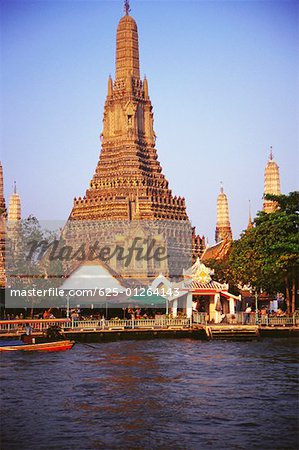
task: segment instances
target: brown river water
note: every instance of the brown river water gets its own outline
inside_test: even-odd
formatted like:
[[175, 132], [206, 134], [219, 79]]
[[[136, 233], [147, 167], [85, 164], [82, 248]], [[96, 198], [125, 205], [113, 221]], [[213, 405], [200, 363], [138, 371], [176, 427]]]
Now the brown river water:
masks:
[[160, 450], [177, 449], [195, 450], [206, 449], [298, 449], [298, 340], [277, 338], [248, 342], [201, 341], [185, 339], [167, 340], [125, 341], [92, 345], [94, 349], [78, 343], [71, 351], [58, 353], [8, 353], [1, 356], [0, 378], [1, 398], [1, 450], [54, 449], [131, 449]]

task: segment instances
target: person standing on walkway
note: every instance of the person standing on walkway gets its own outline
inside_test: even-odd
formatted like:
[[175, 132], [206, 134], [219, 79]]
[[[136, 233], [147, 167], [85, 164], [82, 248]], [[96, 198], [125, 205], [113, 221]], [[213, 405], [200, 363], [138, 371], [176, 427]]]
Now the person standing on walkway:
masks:
[[251, 307], [252, 306], [248, 305], [245, 311], [244, 318], [244, 324], [248, 324], [250, 320], [250, 315], [252, 311]]

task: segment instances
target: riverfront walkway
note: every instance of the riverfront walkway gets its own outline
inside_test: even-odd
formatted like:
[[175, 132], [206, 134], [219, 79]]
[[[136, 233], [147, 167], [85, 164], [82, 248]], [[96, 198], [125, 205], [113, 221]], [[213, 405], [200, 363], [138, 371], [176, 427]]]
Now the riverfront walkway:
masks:
[[58, 325], [68, 337], [80, 341], [97, 342], [121, 339], [135, 339], [185, 337], [197, 339], [241, 339], [239, 340], [252, 339], [267, 336], [299, 336], [299, 320], [297, 315], [289, 317], [283, 317], [267, 318], [266, 323], [250, 324], [227, 323], [221, 324], [208, 324], [203, 316], [196, 316], [190, 319], [186, 318], [169, 318], [161, 317], [153, 319], [127, 320], [84, 320], [62, 319], [50, 319], [0, 320], [0, 339], [15, 338], [19, 336], [25, 332], [25, 326], [29, 325], [32, 329], [32, 334], [37, 338], [42, 336], [49, 326]]

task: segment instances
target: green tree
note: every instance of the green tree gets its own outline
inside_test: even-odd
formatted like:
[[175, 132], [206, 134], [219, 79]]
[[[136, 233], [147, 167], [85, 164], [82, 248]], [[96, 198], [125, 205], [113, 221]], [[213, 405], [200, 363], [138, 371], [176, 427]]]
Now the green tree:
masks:
[[254, 222], [256, 226], [250, 230], [245, 231], [238, 240], [233, 243], [232, 250], [229, 259], [229, 265], [234, 277], [242, 284], [250, 284], [253, 288], [260, 289], [260, 288], [269, 293], [284, 292], [287, 306], [287, 313], [294, 312], [295, 308], [296, 292], [298, 285], [299, 261], [299, 237], [298, 233], [299, 225], [299, 192], [292, 192], [288, 195], [275, 196], [267, 194], [266, 199], [275, 201], [278, 205], [277, 210], [271, 213], [259, 212]]
[[235, 274], [231, 267], [230, 262], [229, 253], [225, 258], [221, 260], [217, 259], [211, 259], [206, 262], [207, 266], [214, 270], [214, 274], [213, 278], [217, 281], [221, 283], [225, 283], [229, 284], [229, 290], [232, 294], [239, 295], [238, 280], [235, 276]]
[[[31, 215], [20, 222], [8, 224], [8, 254], [6, 270], [8, 279], [9, 287], [16, 289], [23, 289], [27, 290], [35, 287], [39, 289], [46, 289], [50, 287], [58, 287], [61, 283], [61, 278], [59, 275], [63, 273], [63, 269], [61, 261], [52, 261], [46, 256], [39, 258], [39, 252], [40, 248], [38, 245], [36, 253], [31, 251], [32, 247], [42, 242], [46, 244], [52, 242], [57, 236], [57, 231], [50, 231], [42, 227], [36, 217]], [[32, 296], [31, 311], [33, 314], [33, 303], [40, 304], [48, 300], [40, 297], [35, 299]], [[50, 301], [54, 302], [61, 299], [52, 298]]]

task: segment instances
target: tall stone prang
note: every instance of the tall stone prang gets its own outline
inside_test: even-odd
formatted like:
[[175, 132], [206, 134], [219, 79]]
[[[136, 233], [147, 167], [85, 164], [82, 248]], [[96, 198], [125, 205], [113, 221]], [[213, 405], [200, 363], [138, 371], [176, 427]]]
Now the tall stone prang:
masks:
[[217, 198], [217, 217], [215, 237], [216, 243], [217, 243], [223, 240], [232, 240], [232, 232], [229, 217], [229, 213], [228, 200], [226, 195], [224, 192], [222, 184], [221, 185], [220, 192]]
[[103, 128], [101, 135], [102, 148], [97, 166], [89, 187], [84, 197], [75, 198], [70, 216], [70, 220], [154, 220], [158, 219], [188, 221], [185, 202], [185, 198], [173, 196], [162, 170], [155, 146], [156, 136], [154, 130], [153, 108], [149, 96], [148, 79], [140, 79], [138, 34], [136, 22], [129, 14], [129, 4], [125, 2], [125, 14], [120, 20], [117, 28], [116, 45], [116, 60], [115, 79], [108, 78], [107, 96], [104, 109]]
[[7, 214], [4, 193], [4, 188], [3, 171], [2, 164], [0, 161], [0, 287], [5, 287], [6, 276], [5, 275], [5, 227]]
[[16, 182], [14, 182], [14, 191], [12, 195], [10, 196], [8, 214], [8, 222], [12, 223], [19, 222], [21, 219], [21, 200], [16, 188]]
[[[273, 151], [271, 145], [270, 150], [269, 158], [265, 168], [264, 177], [264, 197], [266, 194], [281, 195], [280, 182], [279, 167], [273, 158]], [[264, 199], [263, 204], [263, 210], [267, 213], [274, 212], [277, 208], [277, 204], [275, 201], [269, 200]]]
[[135, 237], [144, 237], [143, 242], [155, 241], [157, 246], [163, 244], [172, 257], [160, 263], [150, 259], [145, 263], [135, 261], [129, 268], [122, 265], [119, 261], [109, 260], [110, 266], [122, 275], [132, 277], [137, 275], [146, 279], [163, 272], [164, 275], [179, 276], [184, 261], [189, 258], [189, 247], [197, 257], [201, 254], [205, 246], [204, 240], [192, 231], [186, 210], [185, 199], [173, 195], [158, 159], [154, 126], [153, 108], [151, 103], [147, 78], [140, 79], [138, 32], [136, 22], [129, 14], [130, 8], [126, 0], [124, 16], [120, 19], [117, 29], [115, 74], [114, 81], [110, 75], [108, 81], [101, 136], [102, 146], [97, 166], [84, 197], [75, 198], [70, 216], [63, 233], [64, 238], [73, 245], [87, 239], [90, 247], [96, 239], [111, 247], [116, 243], [128, 248]]

